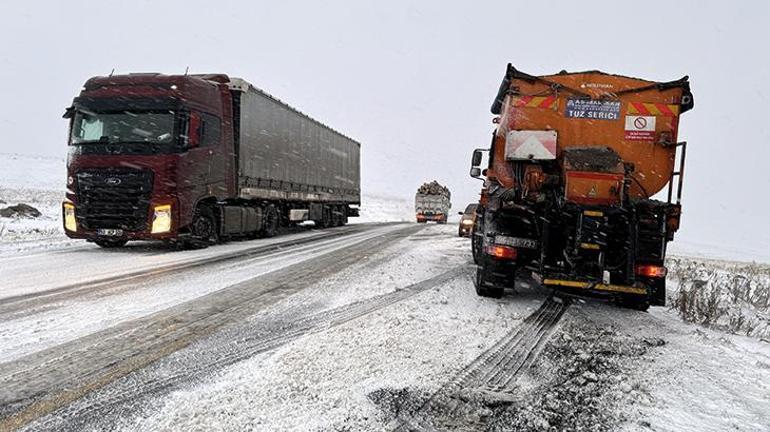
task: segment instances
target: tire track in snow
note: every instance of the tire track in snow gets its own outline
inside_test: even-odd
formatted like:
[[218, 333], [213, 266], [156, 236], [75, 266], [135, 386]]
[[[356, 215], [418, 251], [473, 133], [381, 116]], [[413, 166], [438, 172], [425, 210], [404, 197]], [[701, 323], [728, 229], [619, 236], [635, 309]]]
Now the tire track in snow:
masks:
[[298, 310], [282, 322], [275, 322], [271, 315], [256, 321], [253, 335], [233, 342], [228, 333], [243, 334], [243, 328], [234, 329], [217, 336], [215, 341], [203, 341], [200, 346], [191, 347], [193, 355], [187, 355], [183, 352], [161, 361], [157, 366], [137, 371], [99, 392], [88, 397], [48, 419], [32, 425], [34, 429], [76, 430], [99, 429], [116, 421], [115, 416], [124, 417], [142, 412], [151, 401], [174, 390], [183, 384], [189, 384], [204, 380], [214, 373], [228, 366], [262, 353], [271, 351], [302, 337], [347, 323], [412, 297], [470, 272], [468, 265], [448, 270], [430, 278], [395, 291], [362, 300], [329, 310], [305, 316], [306, 311]]
[[444, 430], [440, 423], [446, 421], [451, 421], [463, 404], [462, 395], [469, 392], [502, 400], [511, 400], [517, 379], [535, 359], [569, 305], [565, 300], [549, 297], [535, 312], [530, 315], [517, 327], [463, 369], [418, 407], [406, 407], [396, 420], [395, 431], [425, 431]]
[[97, 291], [101, 296], [108, 292], [119, 292], [123, 289], [129, 289], [137, 284], [145, 284], [161, 278], [171, 276], [201, 267], [223, 263], [235, 263], [252, 259], [271, 253], [320, 241], [337, 238], [358, 233], [377, 227], [352, 225], [343, 230], [322, 233], [317, 235], [273, 243], [219, 255], [196, 258], [182, 262], [173, 262], [160, 266], [89, 281], [80, 282], [36, 292], [0, 298], [0, 320], [4, 321], [19, 318], [34, 312], [49, 310], [49, 305], [54, 305], [66, 300], [83, 296]]
[[378, 250], [421, 230], [421, 226], [410, 226], [385, 228], [339, 240], [339, 248], [301, 262], [274, 271], [147, 316], [121, 324], [94, 334], [0, 365], [0, 431], [18, 428], [63, 407], [112, 382], [214, 333], [225, 325], [238, 322], [301, 290], [315, 282], [338, 272], [358, 262], [360, 257], [373, 250]]

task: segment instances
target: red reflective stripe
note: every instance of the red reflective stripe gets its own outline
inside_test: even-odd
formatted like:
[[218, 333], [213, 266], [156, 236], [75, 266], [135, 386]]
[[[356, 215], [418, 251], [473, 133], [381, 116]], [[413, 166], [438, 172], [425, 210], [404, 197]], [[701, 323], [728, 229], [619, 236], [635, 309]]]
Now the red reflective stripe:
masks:
[[532, 100], [533, 96], [522, 96], [516, 100], [516, 106], [525, 106]]
[[647, 115], [651, 114], [647, 108], [644, 103], [640, 103], [632, 102], [633, 106], [634, 106], [638, 113]]
[[668, 104], [656, 104], [657, 108], [665, 115], [669, 116], [673, 116], [675, 115], [673, 112], [670, 108]]
[[550, 108], [552, 104], [555, 100], [555, 97], [551, 96], [547, 97], [539, 104], [540, 109], [541, 108]]

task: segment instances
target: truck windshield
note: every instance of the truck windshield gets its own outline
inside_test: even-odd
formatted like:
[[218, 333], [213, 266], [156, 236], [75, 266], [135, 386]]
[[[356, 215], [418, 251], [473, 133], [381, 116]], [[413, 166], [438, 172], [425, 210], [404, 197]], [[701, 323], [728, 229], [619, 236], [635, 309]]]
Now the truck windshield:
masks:
[[173, 138], [175, 112], [171, 111], [144, 112], [128, 111], [102, 113], [84, 112], [78, 111], [75, 115], [72, 129], [71, 144], [78, 144], [103, 142], [112, 143], [140, 143], [157, 144], [170, 143]]

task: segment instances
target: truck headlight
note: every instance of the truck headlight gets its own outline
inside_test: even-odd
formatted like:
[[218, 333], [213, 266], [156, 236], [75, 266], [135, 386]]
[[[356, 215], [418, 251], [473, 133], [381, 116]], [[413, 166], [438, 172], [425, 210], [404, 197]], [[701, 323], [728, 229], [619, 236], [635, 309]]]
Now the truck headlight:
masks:
[[64, 222], [64, 226], [67, 231], [76, 232], [77, 230], [77, 223], [75, 215], [75, 206], [70, 203], [63, 203]]
[[469, 226], [474, 224], [474, 221], [472, 220], [466, 219], [462, 221], [463, 226], [464, 225], [469, 225]]
[[165, 205], [155, 206], [154, 208], [151, 232], [153, 234], [169, 232], [171, 229], [172, 220], [171, 205]]

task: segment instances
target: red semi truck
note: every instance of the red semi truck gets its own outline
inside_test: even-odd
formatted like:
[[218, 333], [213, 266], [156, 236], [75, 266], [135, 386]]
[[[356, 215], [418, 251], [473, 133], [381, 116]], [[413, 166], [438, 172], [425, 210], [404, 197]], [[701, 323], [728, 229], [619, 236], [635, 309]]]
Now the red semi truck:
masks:
[[352, 216], [357, 216], [360, 202], [360, 144], [240, 79], [221, 74], [194, 75], [129, 74], [89, 79], [64, 115], [70, 122], [67, 188], [63, 209], [63, 220], [66, 236], [95, 242], [102, 247], [120, 247], [130, 240], [162, 240], [200, 246], [214, 243], [222, 238], [274, 236], [279, 227], [309, 220], [322, 227], [343, 225]]

